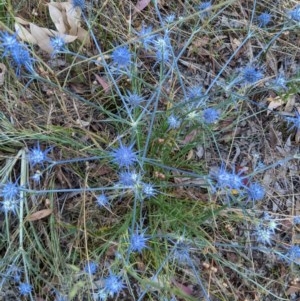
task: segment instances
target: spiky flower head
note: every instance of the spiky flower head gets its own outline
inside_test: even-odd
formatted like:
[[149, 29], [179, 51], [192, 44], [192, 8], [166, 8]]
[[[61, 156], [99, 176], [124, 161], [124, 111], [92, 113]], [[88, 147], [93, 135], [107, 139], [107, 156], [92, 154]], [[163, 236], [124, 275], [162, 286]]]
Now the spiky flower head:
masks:
[[86, 5], [85, 0], [71, 0], [71, 5], [72, 3], [73, 8], [80, 8], [81, 10], [85, 10], [84, 9]]
[[27, 48], [23, 45], [19, 43], [18, 42], [11, 50], [11, 57], [16, 68], [16, 75], [19, 76], [21, 72], [21, 69], [24, 68], [31, 74], [35, 74], [34, 68], [33, 66], [34, 60], [31, 56]]
[[134, 171], [123, 171], [119, 173], [119, 181], [121, 185], [125, 186], [132, 187], [139, 184], [141, 179], [141, 178], [140, 174]]
[[294, 9], [289, 11], [288, 14], [289, 18], [293, 20], [293, 21], [300, 22], [300, 5], [297, 5]]
[[263, 78], [263, 74], [259, 69], [252, 66], [247, 66], [243, 69], [242, 70], [242, 79], [245, 84], [254, 84]]
[[299, 265], [300, 265], [300, 247], [296, 245], [292, 245], [288, 250], [286, 254], [286, 260], [290, 263], [295, 263]]
[[131, 63], [131, 54], [128, 48], [129, 47], [123, 46], [122, 47], [118, 47], [113, 50], [111, 57], [112, 55], [113, 64], [117, 66], [117, 68], [121, 68], [125, 69], [129, 67]]
[[272, 15], [270, 13], [264, 12], [265, 13], [261, 13], [257, 18], [258, 24], [260, 27], [264, 27], [268, 25], [271, 21], [272, 19]]
[[144, 183], [142, 188], [144, 196], [147, 198], [149, 198], [153, 197], [157, 194], [157, 190], [153, 187], [153, 185], [148, 183]]
[[259, 201], [263, 199], [265, 195], [265, 189], [259, 183], [255, 182], [256, 183], [251, 183], [248, 188], [248, 194], [249, 198], [253, 201]]
[[15, 34], [12, 35], [7, 32], [0, 32], [0, 48], [3, 52], [3, 57], [9, 55], [14, 48], [20, 46]]
[[212, 5], [211, 1], [204, 1], [206, 2], [202, 2], [198, 7], [198, 8], [200, 12], [200, 17], [204, 19], [209, 17], [211, 11]]
[[295, 216], [293, 219], [294, 226], [295, 225], [300, 225], [300, 216]]
[[137, 157], [136, 152], [133, 151], [133, 144], [129, 146], [126, 146], [121, 143], [123, 142], [120, 142], [120, 144], [119, 148], [113, 150], [111, 153], [113, 160], [113, 162], [117, 164], [120, 167], [125, 167], [129, 168], [131, 166], [136, 162], [137, 162]]
[[19, 293], [23, 296], [27, 296], [31, 293], [33, 288], [32, 285], [31, 285], [28, 283], [20, 283], [18, 289], [19, 287]]
[[99, 207], [108, 207], [110, 205], [108, 197], [103, 193], [97, 196], [96, 197], [96, 202]]
[[9, 181], [2, 185], [2, 186], [0, 190], [0, 196], [3, 197], [4, 200], [11, 200], [17, 198], [19, 195], [20, 188], [18, 184], [10, 181]]
[[135, 108], [139, 106], [144, 100], [144, 98], [138, 94], [136, 93], [132, 93], [128, 91], [127, 94], [127, 96], [125, 96], [125, 101], [133, 108]]
[[1, 211], [3, 211], [5, 213], [13, 212], [11, 213], [15, 214], [17, 209], [18, 209], [19, 205], [19, 200], [15, 199], [4, 199], [1, 203], [0, 201]]
[[272, 237], [274, 233], [271, 229], [267, 227], [262, 224], [258, 224], [254, 233], [256, 237], [258, 243], [261, 243], [265, 245], [271, 245], [271, 243]]
[[148, 248], [147, 245], [147, 240], [148, 242], [149, 238], [145, 237], [145, 234], [146, 230], [135, 230], [130, 236], [130, 241], [129, 248], [130, 252], [136, 252], [141, 253], [143, 249]]
[[156, 60], [158, 63], [162, 63], [167, 62], [170, 60], [170, 55], [171, 55], [168, 43], [166, 37], [161, 37], [160, 35], [154, 42], [155, 54]]
[[171, 258], [172, 258], [178, 262], [180, 264], [187, 264], [191, 262], [190, 247], [190, 245], [181, 238], [175, 243], [175, 244], [172, 250], [172, 254]]
[[49, 148], [44, 151], [41, 150], [39, 143], [37, 143], [37, 145], [31, 149], [30, 148], [27, 155], [27, 159], [29, 163], [32, 167], [38, 164], [42, 164], [45, 162], [50, 161], [50, 160], [47, 155], [50, 151], [53, 148]]
[[88, 261], [85, 265], [83, 269], [85, 273], [88, 273], [86, 274], [92, 275], [96, 273], [98, 268], [98, 264], [96, 262], [92, 261]]
[[180, 127], [181, 123], [181, 122], [178, 117], [177, 117], [173, 114], [169, 116], [167, 120], [168, 124], [170, 129], [176, 129]]
[[55, 36], [55, 37], [50, 38], [50, 46], [52, 47], [53, 51], [53, 55], [54, 55], [60, 52], [65, 50], [66, 43], [63, 37], [59, 36]]
[[104, 280], [104, 290], [112, 297], [114, 297], [115, 294], [119, 294], [121, 291], [125, 286], [122, 281], [121, 277], [111, 272], [110, 271], [110, 275]]
[[296, 108], [295, 111], [295, 117], [286, 117], [286, 119], [289, 125], [290, 123], [291, 125], [289, 129], [289, 131], [295, 130], [299, 130], [300, 128], [300, 114]]
[[153, 29], [152, 26], [145, 26], [143, 25], [141, 29], [138, 33], [139, 40], [142, 44], [145, 50], [149, 50], [151, 45], [152, 45], [154, 40], [155, 40], [156, 36], [152, 32]]
[[213, 108], [208, 108], [204, 110], [203, 111], [203, 119], [205, 123], [210, 124], [214, 123], [218, 120], [220, 116], [220, 112], [217, 110]]

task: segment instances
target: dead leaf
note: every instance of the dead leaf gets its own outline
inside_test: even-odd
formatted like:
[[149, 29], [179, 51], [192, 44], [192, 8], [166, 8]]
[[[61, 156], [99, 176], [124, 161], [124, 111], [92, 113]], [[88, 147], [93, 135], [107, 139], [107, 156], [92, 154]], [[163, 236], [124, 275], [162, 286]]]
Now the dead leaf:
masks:
[[48, 3], [49, 13], [52, 20], [56, 28], [60, 34], [65, 34], [66, 32], [66, 27], [64, 21], [62, 12], [55, 6], [51, 3]]
[[270, 112], [279, 107], [284, 103], [280, 97], [274, 97], [276, 98], [270, 97], [266, 98], [267, 101], [269, 101], [268, 109], [267, 113], [267, 117], [270, 113]]
[[294, 108], [295, 104], [295, 95], [290, 95], [288, 98], [287, 103], [286, 103], [284, 111], [287, 112], [292, 112]]
[[291, 285], [286, 292], [287, 295], [289, 295], [297, 293], [300, 291], [300, 283], [296, 283], [298, 284]]
[[37, 44], [37, 41], [33, 35], [23, 26], [17, 23], [15, 23], [15, 29], [17, 34], [21, 40], [32, 44]]
[[77, 36], [78, 34], [78, 30], [80, 27], [80, 18], [81, 14], [80, 10], [76, 9], [74, 9], [71, 3], [67, 2], [60, 3], [64, 8], [67, 21], [70, 27], [70, 30], [67, 32], [71, 35]]
[[134, 6], [134, 10], [133, 14], [140, 12], [147, 7], [150, 2], [150, 0], [138, 0], [138, 1], [135, 7]]
[[50, 43], [50, 39], [49, 34], [51, 34], [50, 30], [46, 29], [47, 28], [42, 28], [32, 23], [30, 23], [30, 29], [31, 33], [37, 41], [38, 46], [43, 50], [49, 53], [50, 53], [53, 51]]
[[5, 74], [7, 70], [6, 66], [4, 64], [0, 63], [0, 85], [3, 85], [4, 83], [5, 78]]
[[25, 220], [28, 221], [34, 221], [39, 220], [50, 215], [53, 211], [52, 209], [44, 209], [39, 211], [38, 211], [28, 216], [27, 216]]
[[95, 75], [97, 81], [102, 87], [105, 92], [105, 93], [109, 92], [110, 88], [109, 84], [101, 77], [99, 75], [95, 74]]
[[84, 43], [85, 46], [89, 47], [91, 44], [91, 43], [88, 32], [84, 29], [80, 27], [78, 27], [77, 32], [77, 36], [80, 41]]

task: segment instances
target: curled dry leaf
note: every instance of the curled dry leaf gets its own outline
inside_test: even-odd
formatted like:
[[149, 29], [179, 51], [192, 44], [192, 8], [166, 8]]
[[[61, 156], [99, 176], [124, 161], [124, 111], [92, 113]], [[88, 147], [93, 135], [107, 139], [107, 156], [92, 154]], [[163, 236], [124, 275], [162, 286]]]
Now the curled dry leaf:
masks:
[[42, 28], [32, 23], [30, 23], [30, 29], [31, 33], [37, 41], [38, 46], [43, 50], [50, 53], [52, 52], [50, 43], [50, 39], [49, 35], [51, 35], [52, 34], [50, 30], [46, 28]]
[[80, 27], [80, 19], [81, 13], [78, 9], [73, 7], [71, 3], [67, 2], [62, 2], [61, 4], [65, 13], [67, 21], [70, 27], [68, 33], [71, 35], [76, 35], [78, 34], [78, 30]]
[[60, 34], [65, 34], [66, 32], [66, 27], [64, 21], [63, 15], [61, 11], [55, 6], [54, 7], [53, 3], [48, 3], [49, 13], [52, 20], [56, 28]]
[[135, 7], [134, 6], [134, 10], [133, 14], [138, 13], [136, 12], [140, 12], [147, 7], [150, 2], [150, 0], [138, 0], [138, 1]]
[[34, 221], [39, 220], [50, 215], [53, 211], [52, 209], [45, 209], [38, 211], [26, 217], [26, 220], [29, 221]]
[[32, 44], [37, 44], [37, 40], [35, 38], [23, 25], [16, 23], [15, 24], [15, 29], [18, 36], [21, 40]]
[[0, 85], [3, 85], [4, 83], [5, 78], [5, 74], [7, 70], [6, 66], [4, 64], [0, 63]]

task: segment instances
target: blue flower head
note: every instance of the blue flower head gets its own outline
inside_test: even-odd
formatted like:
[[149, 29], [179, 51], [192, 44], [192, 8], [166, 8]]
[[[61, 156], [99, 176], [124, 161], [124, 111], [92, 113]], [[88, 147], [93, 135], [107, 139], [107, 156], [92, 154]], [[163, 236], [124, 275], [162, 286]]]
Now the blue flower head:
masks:
[[150, 198], [153, 197], [157, 194], [157, 190], [152, 186], [154, 185], [147, 183], [149, 184], [144, 183], [143, 186], [143, 193], [146, 198]]
[[103, 193], [97, 196], [96, 197], [96, 202], [99, 207], [109, 207], [110, 204], [109, 201], [108, 197]]
[[297, 5], [294, 9], [289, 11], [288, 14], [289, 18], [293, 20], [293, 21], [300, 22], [300, 5]]
[[254, 84], [263, 78], [263, 73], [257, 68], [250, 66], [246, 66], [242, 71], [242, 79], [245, 84]]
[[187, 264], [191, 262], [190, 249], [190, 245], [183, 240], [184, 239], [179, 239], [175, 244], [172, 251], [172, 258], [178, 262], [180, 264]]
[[125, 101], [133, 108], [135, 108], [139, 106], [144, 100], [144, 98], [136, 93], [132, 93], [128, 91], [127, 94], [127, 96], [125, 96]]
[[60, 36], [56, 36], [52, 38], [50, 38], [50, 44], [53, 49], [53, 55], [54, 55], [60, 52], [65, 50], [65, 46], [66, 44], [64, 39], [62, 39], [64, 38]]
[[8, 182], [4, 184], [0, 190], [0, 196], [3, 197], [4, 200], [11, 200], [17, 198], [19, 194], [19, 189], [20, 191], [19, 185], [10, 181], [8, 181]]
[[85, 0], [73, 0], [71, 1], [73, 8], [81, 8], [79, 9], [84, 10], [86, 3], [85, 5]]
[[198, 8], [200, 12], [200, 17], [203, 19], [205, 19], [209, 17], [211, 10], [212, 5], [211, 1], [205, 1], [207, 2], [202, 2], [198, 7]]
[[201, 98], [202, 96], [203, 98], [202, 86], [191, 86], [193, 87], [189, 87], [188, 90], [187, 96], [189, 100], [197, 99], [197, 100]]
[[11, 57], [15, 66], [16, 66], [16, 72], [17, 76], [20, 76], [21, 70], [23, 68], [24, 68], [31, 74], [35, 74], [34, 68], [33, 66], [34, 60], [31, 56], [27, 48], [23, 45], [19, 43], [18, 42], [11, 50]]
[[167, 120], [169, 127], [169, 129], [176, 129], [180, 127], [181, 123], [180, 119], [173, 114], [169, 116]]
[[257, 19], [259, 27], [264, 27], [268, 25], [271, 21], [272, 19], [272, 15], [266, 12], [265, 12], [261, 14], [257, 17]]
[[164, 18], [164, 22], [168, 24], [169, 24], [173, 23], [176, 17], [174, 13], [168, 15]]
[[253, 201], [259, 201], [263, 199], [265, 195], [265, 189], [258, 183], [251, 183], [248, 188], [248, 194], [249, 198]]
[[129, 146], [126, 146], [121, 143], [120, 144], [119, 148], [113, 150], [111, 154], [113, 158], [113, 162], [117, 164], [120, 167], [127, 167], [127, 168], [131, 166], [137, 161], [137, 157], [136, 152], [133, 151], [133, 145]]
[[291, 125], [289, 129], [289, 131], [295, 130], [299, 130], [300, 128], [300, 114], [296, 108], [295, 112], [296, 116], [294, 117], [286, 117], [286, 119], [289, 125], [290, 123]]
[[160, 63], [168, 62], [170, 59], [170, 55], [171, 55], [170, 51], [166, 38], [158, 37], [154, 42], [155, 53], [155, 57], [157, 62]]
[[147, 240], [148, 242], [149, 238], [145, 237], [145, 234], [146, 230], [135, 230], [130, 236], [130, 243], [129, 248], [130, 252], [136, 252], [141, 253], [143, 249], [148, 248], [147, 245]]
[[16, 47], [20, 47], [19, 42], [16, 37], [16, 33], [12, 35], [7, 32], [0, 32], [0, 48], [3, 52], [3, 57], [9, 55], [14, 48]]
[[125, 286], [120, 276], [117, 275], [110, 272], [110, 274], [104, 281], [104, 290], [112, 297], [114, 297], [115, 294], [119, 294], [121, 291]]
[[152, 33], [152, 26], [145, 26], [143, 25], [141, 29], [138, 33], [139, 40], [142, 44], [145, 50], [149, 50], [151, 45], [157, 36]]
[[300, 216], [295, 216], [293, 219], [294, 226], [295, 225], [300, 225]]
[[19, 286], [19, 291], [22, 296], [27, 296], [31, 293], [33, 288], [32, 285], [31, 285], [28, 283], [20, 283]]
[[19, 206], [19, 201], [16, 199], [4, 199], [1, 203], [0, 201], [1, 210], [2, 212], [6, 213], [13, 212], [11, 213], [15, 214], [17, 209]]
[[129, 47], [122, 46], [124, 47], [118, 47], [113, 50], [111, 57], [112, 55], [113, 64], [117, 66], [118, 69], [123, 68], [123, 69], [127, 69], [130, 66], [131, 62], [131, 54], [128, 48]]
[[39, 143], [35, 147], [29, 150], [27, 155], [27, 159], [29, 163], [32, 167], [38, 164], [42, 164], [45, 162], [50, 161], [50, 160], [47, 155], [51, 151], [52, 147], [49, 148], [44, 151], [41, 150]]
[[284, 91], [288, 89], [287, 85], [287, 81], [283, 73], [280, 73], [271, 83], [272, 88], [276, 91], [280, 92], [280, 91], [284, 90]]
[[286, 258], [287, 262], [291, 263], [295, 263], [299, 265], [300, 265], [300, 247], [296, 245], [292, 245], [289, 249], [286, 255]]
[[203, 119], [205, 123], [210, 124], [214, 123], [218, 120], [220, 116], [220, 112], [217, 110], [213, 108], [208, 108], [204, 110], [203, 111]]
[[86, 274], [92, 275], [96, 273], [98, 268], [98, 264], [96, 262], [92, 261], [88, 261], [85, 265], [83, 269], [85, 273], [88, 273]]
[[136, 185], [140, 182], [141, 178], [140, 174], [139, 174], [134, 171], [123, 171], [119, 173], [119, 181], [121, 185], [125, 186], [132, 187]]
[[271, 245], [272, 235], [273, 237], [274, 231], [268, 227], [265, 226], [261, 224], [259, 224], [256, 228], [255, 232], [254, 233], [256, 237], [258, 243], [261, 243], [265, 245]]

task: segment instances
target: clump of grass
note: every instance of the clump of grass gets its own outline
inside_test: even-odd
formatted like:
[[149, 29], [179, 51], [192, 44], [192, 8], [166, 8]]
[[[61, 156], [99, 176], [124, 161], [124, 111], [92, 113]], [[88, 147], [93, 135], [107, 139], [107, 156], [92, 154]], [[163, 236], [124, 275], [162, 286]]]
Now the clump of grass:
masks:
[[[294, 274], [292, 267], [299, 264], [299, 247], [295, 239], [298, 224], [286, 202], [291, 194], [295, 198], [292, 181], [280, 182], [275, 176], [287, 169], [293, 169], [298, 155], [276, 152], [267, 138], [268, 124], [277, 122], [277, 136], [282, 122], [287, 121], [291, 133], [299, 130], [299, 112], [290, 110], [289, 115], [269, 109], [266, 99], [285, 98], [292, 93], [299, 74], [290, 72], [286, 66], [276, 73], [269, 57], [279, 59], [282, 54], [273, 45], [280, 44], [287, 59], [297, 59], [289, 53], [291, 40], [284, 34], [297, 32], [297, 8], [273, 9], [263, 2], [249, 2], [247, 9], [237, 1], [216, 3], [206, 2], [164, 7], [155, 1], [142, 11], [133, 13], [127, 3], [90, 4], [83, 1], [70, 1], [72, 11], [80, 11], [80, 21], [87, 30], [92, 44], [73, 42], [66, 47], [64, 37], [54, 36], [48, 41], [53, 53], [46, 53], [37, 47], [23, 41], [5, 25], [1, 34], [0, 49], [5, 62], [14, 64], [14, 68], [9, 68], [5, 83], [0, 116], [2, 158], [0, 168], [0, 207], [3, 218], [0, 248], [2, 259], [0, 286], [2, 291], [13, 291], [15, 298], [32, 300], [49, 297], [54, 300], [164, 300], [234, 300], [255, 299], [290, 300], [285, 288]], [[290, 279], [281, 279], [281, 268], [290, 271]], [[40, 26], [46, 26], [43, 21], [36, 18]], [[6, 7], [13, 16], [12, 5]], [[260, 153], [256, 156], [252, 153], [252, 148]]]

